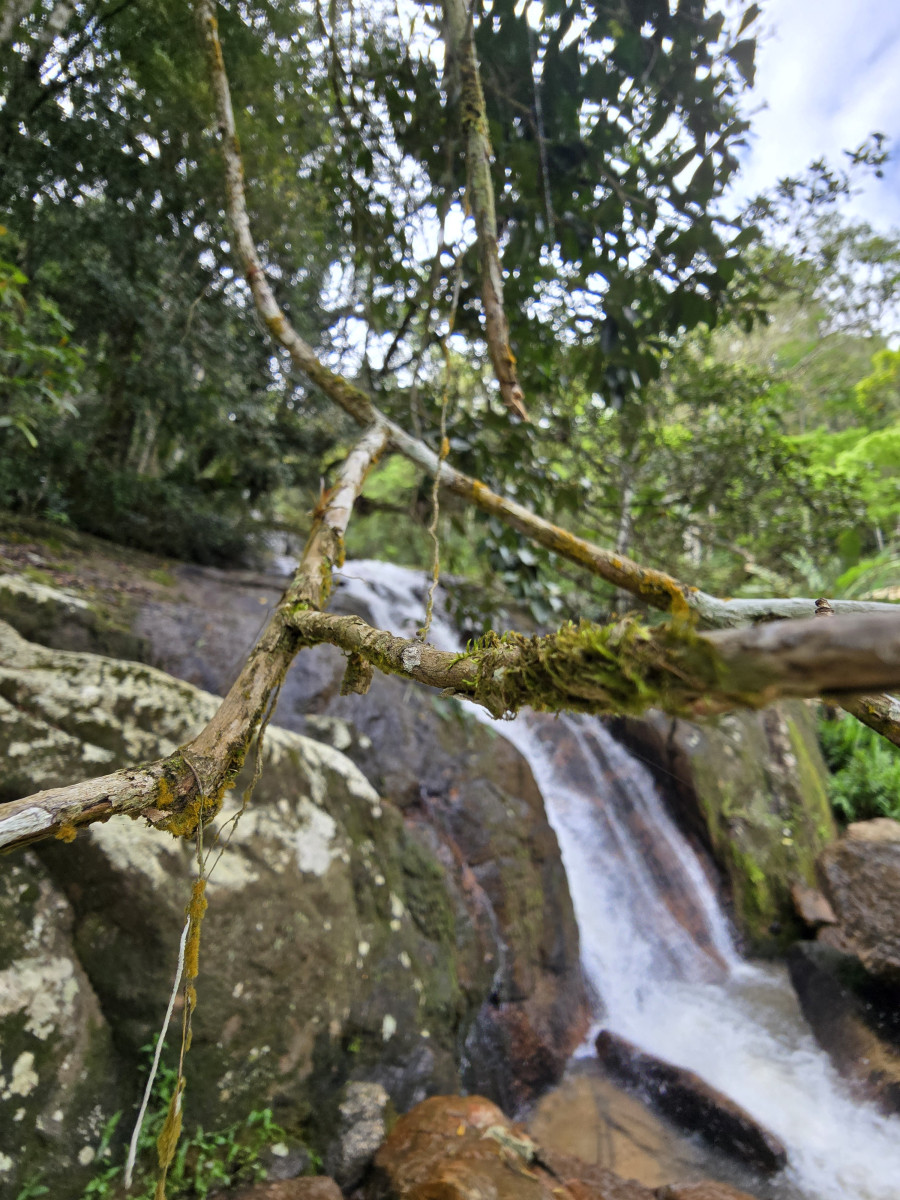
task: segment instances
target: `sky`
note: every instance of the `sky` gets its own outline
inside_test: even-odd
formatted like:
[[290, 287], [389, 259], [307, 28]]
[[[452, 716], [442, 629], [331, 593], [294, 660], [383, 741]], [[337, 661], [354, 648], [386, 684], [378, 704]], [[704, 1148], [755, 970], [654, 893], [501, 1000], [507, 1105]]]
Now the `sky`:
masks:
[[756, 31], [762, 35], [758, 52], [756, 85], [750, 100], [753, 128], [742, 174], [747, 195], [770, 188], [781, 176], [800, 173], [806, 164], [822, 155], [834, 162], [844, 161], [843, 150], [855, 148], [876, 130], [887, 134], [894, 153], [882, 180], [867, 180], [863, 193], [852, 200], [849, 212], [881, 229], [900, 228], [900, 0], [765, 0]]

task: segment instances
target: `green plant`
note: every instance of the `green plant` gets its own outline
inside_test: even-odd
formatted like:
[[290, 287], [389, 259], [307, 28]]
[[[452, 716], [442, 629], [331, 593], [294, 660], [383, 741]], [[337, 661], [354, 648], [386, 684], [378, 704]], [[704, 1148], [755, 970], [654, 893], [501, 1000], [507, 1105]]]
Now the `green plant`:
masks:
[[829, 783], [829, 793], [832, 806], [839, 817], [848, 822], [887, 816], [900, 820], [900, 750], [854, 719], [846, 716], [838, 719], [822, 719], [819, 724], [819, 736], [825, 758], [832, 773]]
[[32, 1176], [24, 1182], [17, 1194], [16, 1200], [34, 1200], [38, 1197], [44, 1196], [49, 1194], [49, 1189], [41, 1184], [36, 1176]]
[[[168, 1175], [167, 1194], [170, 1200], [201, 1200], [220, 1189], [265, 1179], [265, 1171], [259, 1157], [265, 1148], [284, 1139], [285, 1133], [275, 1121], [271, 1109], [252, 1110], [243, 1120], [216, 1130], [205, 1130], [199, 1125], [191, 1135], [183, 1137]], [[139, 1137], [135, 1183], [129, 1195], [132, 1200], [154, 1200], [157, 1170], [157, 1139], [162, 1129], [177, 1077], [174, 1067], [161, 1065], [153, 1092], [153, 1101]], [[98, 1170], [83, 1192], [83, 1200], [108, 1200], [120, 1194], [123, 1166], [111, 1162], [113, 1137], [123, 1114], [117, 1113], [104, 1128], [97, 1154]], [[31, 1191], [16, 1200], [26, 1200], [44, 1193]], [[149, 1059], [155, 1046], [151, 1045], [143, 1048]]]

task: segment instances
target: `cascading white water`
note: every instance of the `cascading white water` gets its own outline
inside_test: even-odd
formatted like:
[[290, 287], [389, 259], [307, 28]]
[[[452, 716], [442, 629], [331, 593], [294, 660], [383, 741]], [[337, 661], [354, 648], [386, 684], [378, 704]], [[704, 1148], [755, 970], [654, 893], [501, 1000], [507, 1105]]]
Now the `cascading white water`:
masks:
[[[584, 965], [603, 1006], [603, 1025], [655, 1054], [695, 1071], [744, 1107], [785, 1142], [790, 1164], [770, 1192], [804, 1200], [897, 1200], [900, 1195], [900, 1119], [883, 1117], [870, 1105], [856, 1101], [813, 1038], [800, 1013], [786, 973], [780, 968], [746, 964], [737, 955], [726, 920], [699, 862], [666, 813], [649, 773], [612, 739], [600, 722], [592, 718], [523, 716], [496, 727], [529, 761], [559, 841], [580, 930]], [[425, 587], [421, 573], [372, 561], [348, 562], [341, 577], [344, 600], [358, 600], [377, 625], [408, 636], [422, 621]], [[453, 628], [438, 609], [428, 640], [444, 649], [458, 647]]]

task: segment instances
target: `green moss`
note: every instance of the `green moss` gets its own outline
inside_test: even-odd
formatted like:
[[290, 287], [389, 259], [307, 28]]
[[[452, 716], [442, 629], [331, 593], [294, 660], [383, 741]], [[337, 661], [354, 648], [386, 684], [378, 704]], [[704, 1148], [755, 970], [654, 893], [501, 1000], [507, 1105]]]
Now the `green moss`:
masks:
[[447, 944], [451, 943], [454, 935], [455, 923], [447, 895], [443, 869], [428, 851], [416, 841], [410, 838], [406, 842], [401, 859], [405, 902], [412, 919], [423, 934], [431, 940]]

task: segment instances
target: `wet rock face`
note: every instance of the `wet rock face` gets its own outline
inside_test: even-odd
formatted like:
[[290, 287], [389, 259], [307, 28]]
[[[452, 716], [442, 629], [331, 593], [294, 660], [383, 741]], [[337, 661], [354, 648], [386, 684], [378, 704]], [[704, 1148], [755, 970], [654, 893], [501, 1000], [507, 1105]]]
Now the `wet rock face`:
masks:
[[803, 1012], [817, 1039], [842, 1074], [854, 1083], [859, 1094], [875, 1101], [883, 1112], [900, 1113], [900, 988], [885, 989], [864, 970], [857, 959], [824, 944], [800, 943], [790, 951], [788, 962], [791, 978]]
[[766, 1172], [776, 1172], [786, 1165], [787, 1153], [781, 1142], [743, 1109], [692, 1072], [646, 1053], [625, 1039], [602, 1030], [596, 1041], [597, 1054], [602, 1064], [615, 1079], [639, 1089], [657, 1109], [686, 1130], [697, 1133], [719, 1150], [731, 1154], [748, 1165]]
[[14, 1197], [37, 1172], [53, 1196], [79, 1195], [87, 1180], [102, 1128], [122, 1102], [109, 1028], [72, 946], [72, 911], [35, 856], [31, 853], [5, 859], [0, 870], [0, 1195]]
[[716, 1182], [702, 1182], [702, 1183], [682, 1185], [669, 1185], [659, 1189], [657, 1193], [658, 1200], [755, 1200], [748, 1193], [735, 1189], [728, 1185]]
[[851, 825], [843, 837], [824, 851], [818, 863], [824, 889], [837, 917], [838, 927], [833, 943], [856, 957], [868, 973], [888, 983], [900, 987], [900, 909], [897, 899], [900, 894], [900, 822], [883, 818]]
[[816, 883], [815, 859], [837, 834], [826, 791], [827, 772], [818, 747], [811, 711], [800, 701], [779, 703], [758, 713], [738, 712], [698, 724], [651, 714], [641, 719], [618, 719], [612, 723], [616, 736], [648, 762], [677, 822], [689, 837], [712, 854], [733, 902], [735, 923], [752, 949], [765, 949], [788, 942], [802, 932], [791, 896], [792, 884], [812, 886]]
[[604, 1071], [597, 1060], [582, 1057], [570, 1064], [563, 1082], [544, 1096], [529, 1116], [528, 1129], [546, 1156], [550, 1149], [602, 1167], [623, 1178], [636, 1180], [648, 1188], [659, 1188], [676, 1180], [683, 1184], [722, 1179], [745, 1185], [755, 1173], [736, 1165], [734, 1160], [720, 1154], [646, 1105], [637, 1094], [615, 1083]]

